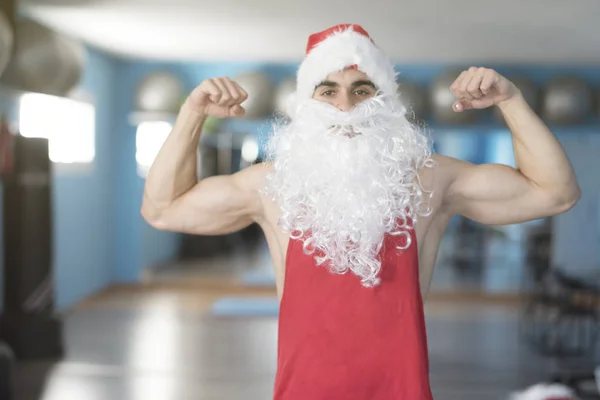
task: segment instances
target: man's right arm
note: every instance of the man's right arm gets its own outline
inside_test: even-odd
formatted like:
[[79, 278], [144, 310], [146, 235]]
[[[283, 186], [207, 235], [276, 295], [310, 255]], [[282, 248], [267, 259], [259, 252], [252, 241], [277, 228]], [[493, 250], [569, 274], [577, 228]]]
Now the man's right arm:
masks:
[[231, 175], [209, 177], [197, 182], [197, 149], [202, 127], [207, 115], [222, 117], [244, 115], [240, 104], [247, 96], [240, 87], [225, 78], [217, 80], [207, 80], [195, 89], [181, 109], [171, 133], [167, 138], [150, 169], [146, 179], [141, 213], [147, 222], [157, 229], [195, 234], [225, 234], [239, 230], [259, 219], [262, 214], [262, 207], [258, 190], [266, 171], [266, 166], [256, 165]]

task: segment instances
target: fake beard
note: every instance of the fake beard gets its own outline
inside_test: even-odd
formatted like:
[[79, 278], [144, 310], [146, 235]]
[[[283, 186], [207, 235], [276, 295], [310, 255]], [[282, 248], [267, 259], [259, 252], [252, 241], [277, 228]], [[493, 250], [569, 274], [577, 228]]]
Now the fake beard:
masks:
[[317, 265], [327, 265], [333, 273], [345, 273], [351, 271], [358, 276], [364, 286], [371, 287], [378, 284], [381, 265], [379, 254], [385, 234], [404, 235], [405, 249], [411, 245], [410, 231], [419, 216], [427, 215], [430, 211], [428, 205], [429, 195], [421, 188], [418, 173], [422, 167], [432, 166], [430, 140], [405, 118], [406, 110], [396, 97], [377, 96], [360, 103], [349, 112], [343, 112], [328, 104], [310, 99], [299, 106], [290, 124], [276, 123], [268, 145], [268, 159], [273, 162], [274, 171], [268, 178], [267, 186], [264, 192], [271, 195], [281, 208], [280, 227], [289, 233], [293, 239], [304, 239], [304, 253], [314, 255]]

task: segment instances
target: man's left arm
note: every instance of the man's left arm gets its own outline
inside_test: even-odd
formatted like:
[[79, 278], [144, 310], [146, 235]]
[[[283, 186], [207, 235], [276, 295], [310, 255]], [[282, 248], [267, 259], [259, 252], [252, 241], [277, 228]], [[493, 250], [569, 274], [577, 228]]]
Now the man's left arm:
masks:
[[485, 224], [500, 225], [518, 223], [559, 214], [568, 211], [580, 198], [580, 189], [573, 169], [561, 145], [549, 129], [528, 105], [515, 85], [493, 70], [481, 68], [473, 68], [462, 73], [452, 85], [452, 89], [459, 99], [455, 105], [455, 109], [458, 113], [465, 109], [481, 109], [495, 105], [500, 109], [512, 133], [515, 159], [518, 169], [503, 165], [493, 164], [476, 165], [451, 159], [442, 159], [440, 168], [446, 168], [450, 181], [445, 198], [445, 203], [451, 213], [456, 213]]

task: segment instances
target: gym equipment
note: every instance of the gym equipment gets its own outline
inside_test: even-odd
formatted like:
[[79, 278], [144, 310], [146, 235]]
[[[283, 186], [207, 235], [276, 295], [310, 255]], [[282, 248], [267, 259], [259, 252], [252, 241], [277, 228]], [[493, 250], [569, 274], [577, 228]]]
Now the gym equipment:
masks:
[[296, 79], [289, 78], [281, 82], [277, 87], [275, 94], [275, 110], [276, 112], [285, 116], [290, 116], [289, 104], [291, 99], [290, 97], [295, 93], [296, 87]]
[[211, 145], [211, 138], [206, 135], [204, 135], [199, 139], [197, 164], [198, 163], [197, 173], [199, 180], [204, 179], [218, 174], [218, 152], [216, 147]]
[[[539, 354], [556, 359], [562, 371], [554, 376], [551, 381], [564, 384], [575, 390], [578, 395], [584, 398], [589, 395], [598, 396], [598, 393], [588, 394], [584, 384], [594, 380], [593, 369], [598, 361], [594, 359], [595, 351], [600, 335], [600, 280], [571, 276], [556, 268], [548, 268], [542, 276], [538, 275], [528, 291], [521, 313], [520, 329], [522, 337], [529, 346]], [[584, 369], [589, 364], [589, 373]], [[536, 272], [540, 274], [539, 268]]]
[[548, 83], [544, 91], [542, 111], [542, 116], [548, 123], [564, 125], [567, 124], [575, 124], [585, 122], [586, 118], [591, 114], [593, 105], [593, 90], [589, 84], [581, 78], [574, 76], [561, 76], [553, 79]]
[[62, 356], [63, 350], [61, 321], [54, 316], [54, 287], [52, 265], [52, 222], [51, 185], [52, 181], [47, 139], [31, 138], [15, 135], [14, 140], [14, 162], [12, 171], [3, 176], [4, 282], [4, 311], [0, 321], [0, 336], [12, 349], [17, 359], [57, 358]]
[[456, 227], [453, 232], [454, 242], [454, 250], [450, 258], [452, 267], [459, 275], [464, 276], [468, 275], [473, 276], [480, 276], [483, 272], [485, 261], [489, 231], [486, 227], [462, 216], [457, 216], [456, 221]]
[[11, 349], [4, 343], [0, 342], [0, 399], [7, 400], [13, 399], [14, 390], [13, 385], [13, 373], [15, 360]]
[[529, 227], [526, 232], [525, 239], [526, 250], [525, 257], [525, 263], [532, 281], [536, 285], [541, 285], [551, 266], [552, 243], [553, 237], [552, 222], [552, 218], [546, 218], [539, 224]]
[[0, 118], [0, 176], [11, 172], [13, 167], [13, 144], [14, 136], [9, 126], [7, 118], [4, 114]]
[[[600, 119], [600, 90], [597, 91], [596, 100], [596, 107], [597, 117], [599, 117]], [[600, 384], [600, 378], [599, 380], [599, 386]]]
[[185, 89], [183, 84], [177, 76], [167, 71], [156, 71], [145, 76], [137, 86], [135, 94], [135, 106], [137, 111], [174, 113], [177, 113], [180, 108]]
[[[540, 90], [532, 81], [525, 77], [521, 76], [506, 76], [511, 81], [518, 87], [522, 94], [524, 99], [535, 112], [539, 112], [541, 100], [540, 101], [541, 94]], [[498, 120], [504, 122], [504, 119], [501, 112], [496, 106], [494, 109], [494, 117]]]
[[470, 124], [475, 123], [477, 119], [477, 115], [475, 110], [468, 110], [461, 112], [455, 112], [452, 107], [453, 103], [457, 101], [456, 95], [450, 90], [450, 86], [460, 74], [463, 70], [452, 69], [440, 74], [434, 81], [430, 88], [429, 99], [432, 109], [434, 118], [438, 123], [449, 124]]
[[[8, 345], [4, 342], [0, 341], [0, 399], [4, 399], [9, 400], [13, 398], [13, 376], [14, 354]], [[12, 166], [12, 135], [6, 117], [2, 116], [0, 119], [0, 176], [10, 173]]]
[[8, 19], [1, 10], [0, 13], [0, 77], [8, 64], [13, 52], [14, 37], [11, 25]]
[[81, 43], [54, 31], [34, 21], [26, 19], [17, 19], [14, 38], [14, 49], [13, 54], [5, 70], [1, 80], [8, 85], [22, 90], [42, 93], [59, 96], [65, 96], [77, 86], [83, 73], [85, 61], [85, 49]]
[[407, 108], [407, 112], [406, 116], [409, 121], [413, 122], [424, 119], [428, 112], [428, 106], [429, 106], [427, 93], [422, 86], [416, 83], [408, 81], [400, 81], [398, 84], [398, 94], [402, 102]]
[[259, 71], [254, 71], [241, 74], [232, 79], [237, 82], [248, 94], [248, 99], [244, 101], [241, 105], [245, 108], [246, 112], [245, 117], [249, 119], [257, 119], [265, 117], [273, 111], [274, 94], [274, 90], [267, 76], [263, 73]]

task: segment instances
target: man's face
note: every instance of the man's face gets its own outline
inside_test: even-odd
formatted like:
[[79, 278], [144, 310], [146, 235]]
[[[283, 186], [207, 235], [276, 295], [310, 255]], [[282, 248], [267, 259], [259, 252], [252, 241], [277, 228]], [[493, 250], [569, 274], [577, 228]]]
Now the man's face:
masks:
[[300, 100], [292, 119], [275, 128], [268, 145], [270, 158], [274, 161], [274, 172], [269, 180], [267, 192], [274, 194], [281, 209], [280, 227], [294, 235], [310, 234], [311, 242], [305, 242], [306, 250], [319, 249], [318, 262], [326, 262], [340, 273], [351, 270], [368, 285], [375, 284], [381, 263], [378, 256], [386, 232], [404, 236], [408, 246], [410, 236], [404, 223], [408, 224], [427, 206], [423, 191], [419, 186], [418, 171], [424, 164], [429, 154], [429, 141], [406, 120], [400, 99], [393, 95], [379, 94], [372, 82], [365, 74], [354, 68], [328, 75], [315, 89], [311, 99]]
[[377, 93], [377, 89], [370, 79], [362, 72], [353, 68], [348, 68], [342, 71], [328, 75], [326, 79], [317, 86], [313, 94], [313, 99], [327, 103], [345, 112], [349, 111], [356, 105], [366, 99], [374, 97]]

